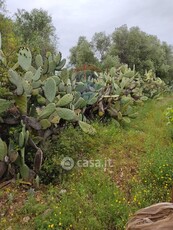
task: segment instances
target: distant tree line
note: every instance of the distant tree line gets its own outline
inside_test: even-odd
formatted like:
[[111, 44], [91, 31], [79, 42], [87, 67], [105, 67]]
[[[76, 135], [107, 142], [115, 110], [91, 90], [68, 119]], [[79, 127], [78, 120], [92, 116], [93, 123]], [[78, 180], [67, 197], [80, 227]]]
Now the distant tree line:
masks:
[[[151, 69], [156, 72], [157, 76], [168, 81], [171, 81], [173, 76], [173, 48], [165, 42], [161, 42], [156, 36], [150, 35], [142, 31], [137, 27], [128, 28], [126, 24], [112, 31], [112, 34], [108, 35], [104, 32], [95, 33], [89, 42], [86, 37], [80, 36], [76, 45], [70, 49], [70, 65], [72, 66], [79, 67], [85, 64], [91, 64], [103, 70], [109, 69], [113, 66], [118, 66], [122, 63], [126, 63], [131, 68], [135, 66], [136, 70], [143, 74], [147, 70]], [[56, 30], [52, 22], [52, 18], [47, 11], [40, 9], [34, 9], [29, 12], [20, 8], [15, 14], [13, 20], [8, 16], [6, 7], [5, 0], [0, 0], [0, 31], [2, 35], [2, 48], [9, 62], [16, 58], [16, 49], [21, 45], [29, 46], [32, 53], [38, 53], [45, 55], [48, 50], [55, 54], [57, 50], [57, 43], [58, 39], [56, 35]]]
[[136, 70], [143, 74], [147, 70], [151, 69], [155, 71], [158, 77], [160, 77], [168, 81], [170, 81], [173, 76], [173, 47], [165, 42], [161, 42], [156, 36], [150, 35], [142, 31], [137, 27], [128, 28], [127, 25], [123, 25], [122, 27], [116, 28], [112, 34], [108, 35], [107, 36], [105, 32], [95, 33], [90, 41], [87, 40], [86, 37], [79, 37], [77, 45], [70, 49], [70, 64], [76, 66], [80, 66], [84, 64], [94, 64], [101, 67], [104, 70], [113, 66], [117, 66], [121, 63], [126, 63], [129, 67], [133, 68], [135, 66]]

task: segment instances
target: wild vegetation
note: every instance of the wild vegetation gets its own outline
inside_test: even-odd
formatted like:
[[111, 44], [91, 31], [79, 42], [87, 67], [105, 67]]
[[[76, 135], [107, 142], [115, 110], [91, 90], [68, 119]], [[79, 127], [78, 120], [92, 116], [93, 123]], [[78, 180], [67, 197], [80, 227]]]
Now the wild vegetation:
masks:
[[69, 69], [65, 68], [66, 62], [61, 53], [57, 52], [55, 30], [48, 12], [35, 9], [30, 12], [23, 10], [18, 10], [14, 21], [6, 16], [4, 1], [0, 0], [1, 17], [0, 28], [0, 78], [0, 204], [2, 208], [0, 212], [0, 229], [7, 229], [40, 229], [75, 229], [104, 229], [125, 229], [128, 218], [138, 209], [160, 201], [171, 201], [172, 175], [172, 128], [173, 116], [171, 87], [173, 64], [172, 47], [165, 43], [161, 43], [155, 36], [146, 34], [136, 27], [128, 29], [126, 25], [116, 29], [111, 36], [107, 36], [104, 32], [96, 33], [89, 43], [85, 37], [80, 37], [77, 45], [71, 49], [70, 62], [73, 68]]

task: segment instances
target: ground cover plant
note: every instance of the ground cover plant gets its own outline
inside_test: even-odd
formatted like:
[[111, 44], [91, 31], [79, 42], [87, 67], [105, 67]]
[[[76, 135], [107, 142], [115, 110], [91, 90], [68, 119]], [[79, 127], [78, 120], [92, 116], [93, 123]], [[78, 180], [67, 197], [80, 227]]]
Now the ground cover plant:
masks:
[[[164, 113], [168, 107], [172, 104], [172, 97], [170, 96], [154, 101], [149, 101], [143, 106], [138, 107], [139, 114], [137, 118], [123, 128], [118, 128], [111, 122], [107, 125], [95, 123], [93, 125], [97, 131], [97, 135], [91, 137], [79, 130], [70, 127], [61, 134], [57, 145], [51, 146], [59, 152], [56, 157], [53, 167], [58, 166], [62, 155], [72, 146], [72, 150], [65, 153], [76, 160], [99, 160], [103, 162], [107, 159], [112, 159], [113, 163], [112, 167], [79, 167], [75, 166], [72, 170], [65, 173], [61, 179], [61, 183], [57, 183], [53, 185], [41, 186], [39, 190], [29, 188], [28, 185], [13, 185], [4, 187], [1, 191], [1, 202], [2, 206], [1, 215], [1, 228], [6, 229], [10, 226], [14, 229], [18, 229], [22, 226], [23, 229], [124, 229], [128, 218], [137, 210], [141, 208], [157, 202], [171, 201], [172, 175], [172, 134], [171, 127], [166, 126], [167, 121]], [[71, 134], [79, 138], [78, 150], [76, 155], [75, 142], [70, 138]], [[58, 146], [64, 147], [58, 149]]]

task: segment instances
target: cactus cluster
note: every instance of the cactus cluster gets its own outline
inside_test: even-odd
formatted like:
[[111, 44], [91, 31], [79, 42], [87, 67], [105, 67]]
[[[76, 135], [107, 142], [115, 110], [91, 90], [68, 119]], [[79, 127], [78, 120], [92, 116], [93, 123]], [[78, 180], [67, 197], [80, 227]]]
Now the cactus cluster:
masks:
[[142, 103], [150, 98], [157, 97], [162, 93], [168, 90], [168, 88], [165, 83], [161, 79], [156, 77], [155, 72], [151, 71], [146, 72], [144, 76], [141, 75], [135, 71], [135, 67], [132, 71], [127, 65], [123, 65], [118, 68], [111, 68], [110, 72], [99, 73], [95, 73], [93, 77], [83, 78], [83, 81], [80, 77], [80, 82], [76, 82], [76, 91], [78, 91], [78, 100], [76, 103], [76, 107], [81, 106], [81, 108], [85, 109], [88, 114], [97, 114], [101, 117], [110, 116], [116, 120], [116, 125], [119, 122], [130, 122], [130, 118], [134, 118], [137, 114], [133, 110], [134, 105], [138, 103]]
[[[133, 110], [134, 104], [141, 103], [149, 98], [158, 96], [168, 88], [163, 81], [155, 76], [152, 71], [147, 71], [143, 77], [133, 69], [129, 69], [127, 65], [123, 65], [118, 68], [113, 68], [108, 72], [99, 73], [93, 72], [86, 77], [85, 74], [79, 77], [79, 74], [71, 73], [63, 68], [66, 62], [62, 57], [60, 52], [56, 55], [52, 55], [49, 51], [44, 58], [39, 53], [34, 59], [28, 47], [21, 47], [18, 52], [18, 62], [8, 71], [10, 86], [10, 94], [8, 98], [0, 98], [0, 123], [8, 125], [6, 126], [17, 125], [22, 125], [22, 129], [18, 132], [15, 144], [18, 146], [14, 148], [14, 144], [11, 138], [5, 142], [5, 138], [0, 139], [0, 178], [8, 171], [9, 165], [17, 165], [19, 169], [20, 174], [24, 180], [31, 180], [40, 170], [43, 154], [40, 148], [36, 147], [36, 151], [33, 170], [25, 162], [26, 154], [26, 146], [30, 132], [32, 136], [38, 136], [43, 143], [47, 137], [53, 134], [57, 134], [58, 126], [63, 126], [67, 122], [72, 122], [76, 125], [77, 123], [83, 131], [89, 134], [93, 134], [97, 131], [87, 122], [91, 119], [97, 116], [101, 119], [109, 117], [112, 117], [118, 126], [122, 122], [130, 123], [130, 118], [134, 118], [136, 115]], [[4, 65], [6, 64], [5, 57], [0, 49], [0, 60]], [[38, 183], [38, 175], [36, 178]]]
[[[41, 150], [42, 149], [37, 148], [37, 151], [35, 157], [38, 160], [34, 160], [34, 166], [33, 170], [28, 167], [25, 160], [25, 156], [26, 146], [28, 142], [29, 138], [29, 132], [30, 131], [26, 130], [26, 125], [21, 120], [21, 131], [19, 132], [13, 132], [13, 137], [12, 135], [9, 139], [9, 143], [8, 147], [5, 141], [3, 141], [0, 137], [0, 180], [4, 175], [5, 174], [9, 174], [11, 173], [11, 169], [15, 167], [16, 165], [19, 169], [19, 173], [23, 180], [28, 181], [33, 181], [36, 177], [36, 175], [41, 167], [42, 160], [43, 154]], [[17, 175], [17, 170], [16, 173]]]

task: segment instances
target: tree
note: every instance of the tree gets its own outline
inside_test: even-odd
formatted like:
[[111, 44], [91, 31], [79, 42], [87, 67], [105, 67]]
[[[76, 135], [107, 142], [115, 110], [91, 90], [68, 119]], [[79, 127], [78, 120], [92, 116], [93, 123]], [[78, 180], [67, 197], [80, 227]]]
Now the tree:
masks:
[[155, 71], [158, 76], [164, 78], [168, 73], [171, 66], [171, 60], [172, 54], [171, 49], [166, 43], [162, 44], [159, 39], [155, 36], [147, 34], [139, 29], [139, 27], [133, 27], [129, 29], [125, 24], [115, 30], [112, 35], [112, 44], [108, 52], [113, 56], [119, 55], [120, 62], [128, 64], [131, 69], [135, 63], [136, 70], [143, 73], [147, 70], [151, 69]]
[[5, 55], [7, 59], [7, 63], [10, 64], [9, 62], [10, 60], [11, 64], [14, 62], [15, 62], [16, 56], [16, 52], [18, 48], [19, 42], [18, 38], [15, 34], [14, 29], [14, 22], [8, 17], [6, 15], [5, 1], [1, 0], [0, 1], [0, 12], [2, 9], [2, 13], [0, 13], [0, 31], [2, 39], [2, 48], [3, 52]]
[[71, 65], [80, 66], [86, 64], [95, 64], [97, 63], [97, 59], [96, 59], [92, 50], [91, 44], [87, 41], [86, 37], [80, 36], [82, 37], [79, 37], [77, 45], [71, 48], [70, 51], [70, 63]]
[[25, 11], [27, 10], [21, 9], [23, 10], [18, 10], [16, 14], [15, 13], [16, 19], [15, 18], [16, 30], [16, 34], [20, 37], [21, 43], [30, 47], [30, 48], [34, 53], [34, 51], [39, 52], [44, 55], [47, 51], [50, 51], [54, 53], [56, 51], [57, 39], [56, 35], [55, 34], [55, 27], [53, 26], [52, 19], [50, 15], [48, 15], [48, 12], [41, 9], [34, 9], [30, 12]]
[[108, 70], [112, 68], [113, 67], [118, 67], [120, 66], [120, 62], [118, 56], [112, 56], [109, 54], [107, 54], [101, 63], [101, 68], [104, 70]]
[[100, 33], [95, 33], [93, 37], [92, 36], [92, 41], [91, 43], [95, 52], [98, 53], [100, 61], [101, 60], [103, 60], [109, 48], [111, 40], [110, 41], [110, 36], [108, 36], [104, 33], [106, 32], [98, 32]]

